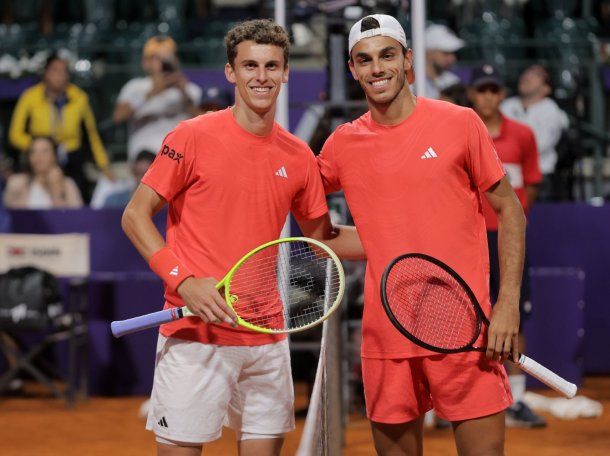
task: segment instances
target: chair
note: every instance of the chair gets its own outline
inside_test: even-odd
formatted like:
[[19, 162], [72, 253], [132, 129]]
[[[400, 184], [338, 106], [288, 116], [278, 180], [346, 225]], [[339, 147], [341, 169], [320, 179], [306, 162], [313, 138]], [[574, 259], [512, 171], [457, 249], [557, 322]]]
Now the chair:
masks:
[[[40, 383], [48, 387], [54, 395], [66, 401], [69, 408], [75, 404], [78, 387], [81, 398], [87, 395], [87, 343], [88, 333], [86, 317], [87, 299], [86, 301], [87, 280], [90, 271], [89, 252], [89, 234], [32, 235], [24, 234], [0, 234], [0, 273], [4, 273], [10, 269], [29, 266], [45, 271], [58, 278], [65, 279], [68, 285], [67, 303], [60, 312], [52, 317], [44, 328], [39, 328], [36, 332], [42, 336], [41, 340], [26, 348], [20, 348], [7, 337], [0, 337], [0, 349], [8, 358], [16, 361], [0, 378], [0, 394], [4, 393], [13, 379], [22, 371], [26, 371]], [[58, 373], [58, 368], [45, 360], [40, 359], [40, 364], [34, 362], [43, 351], [61, 342], [67, 342], [68, 352], [68, 372], [65, 376]], [[25, 332], [23, 327], [16, 323], [4, 320], [3, 329], [17, 335]], [[65, 382], [65, 387], [60, 388], [53, 381], [54, 376]]]

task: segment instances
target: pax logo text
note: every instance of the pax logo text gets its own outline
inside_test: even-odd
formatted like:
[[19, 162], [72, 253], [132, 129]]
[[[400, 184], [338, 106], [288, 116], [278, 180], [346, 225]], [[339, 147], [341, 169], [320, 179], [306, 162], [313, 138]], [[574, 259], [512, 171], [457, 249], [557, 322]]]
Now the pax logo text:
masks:
[[166, 145], [163, 145], [163, 150], [162, 148], [161, 154], [162, 156], [166, 156], [171, 159], [177, 161], [175, 162], [180, 163], [182, 158], [184, 157], [183, 154], [178, 152]]

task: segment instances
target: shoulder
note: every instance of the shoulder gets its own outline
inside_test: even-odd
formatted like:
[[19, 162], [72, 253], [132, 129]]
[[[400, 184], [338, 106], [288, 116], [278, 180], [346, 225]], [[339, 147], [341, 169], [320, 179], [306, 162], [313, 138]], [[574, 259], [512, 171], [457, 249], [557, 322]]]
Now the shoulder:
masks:
[[308, 144], [304, 141], [295, 135], [289, 132], [282, 127], [278, 126], [277, 140], [283, 147], [294, 152], [300, 153], [313, 154]]
[[133, 78], [128, 81], [124, 85], [121, 90], [124, 91], [132, 91], [145, 90], [149, 88], [151, 84], [150, 78], [146, 77], [140, 77], [136, 78]]
[[463, 123], [466, 127], [473, 119], [475, 120], [479, 119], [478, 115], [470, 108], [461, 106], [445, 101], [420, 97], [418, 97], [418, 103], [421, 103], [425, 114], [429, 121], [437, 123], [447, 121]]
[[227, 122], [225, 109], [220, 111], [208, 112], [180, 122], [176, 128], [180, 127], [183, 131], [187, 130], [198, 136], [212, 134], [210, 135], [218, 136], [227, 129], [225, 127]]
[[38, 83], [28, 88], [23, 91], [20, 97], [20, 99], [25, 99], [27, 100], [41, 97], [44, 93], [44, 87], [42, 83]]
[[66, 90], [66, 95], [67, 93], [68, 98], [82, 100], [87, 100], [88, 98], [86, 92], [81, 89], [77, 86], [73, 84], [69, 84]]
[[6, 186], [7, 190], [21, 190], [26, 188], [29, 186], [30, 178], [28, 174], [24, 173], [18, 173], [12, 175], [8, 178], [6, 182]]
[[553, 99], [547, 97], [539, 102], [538, 105], [540, 109], [545, 111], [546, 113], [550, 113], [558, 115], [565, 115], [565, 113]]
[[370, 126], [371, 119], [369, 110], [366, 113], [354, 120], [340, 125], [331, 133], [327, 139], [327, 142], [339, 140], [349, 140], [352, 136], [356, 136], [371, 131]]
[[507, 128], [510, 130], [511, 134], [515, 134], [523, 136], [533, 135], [532, 129], [526, 124], [520, 121], [504, 116], [503, 115], [503, 119]]

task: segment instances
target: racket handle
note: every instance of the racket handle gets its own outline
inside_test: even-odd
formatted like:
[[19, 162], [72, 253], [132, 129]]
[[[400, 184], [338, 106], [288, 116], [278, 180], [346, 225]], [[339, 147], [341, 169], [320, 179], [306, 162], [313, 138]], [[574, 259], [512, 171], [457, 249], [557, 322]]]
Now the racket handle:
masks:
[[182, 308], [172, 308], [155, 312], [124, 320], [111, 322], [111, 328], [112, 334], [117, 338], [124, 335], [161, 325], [183, 317], [183, 312]]
[[518, 363], [521, 369], [556, 391], [568, 398], [572, 398], [576, 395], [577, 387], [575, 384], [569, 382], [553, 372], [532, 359], [521, 354]]

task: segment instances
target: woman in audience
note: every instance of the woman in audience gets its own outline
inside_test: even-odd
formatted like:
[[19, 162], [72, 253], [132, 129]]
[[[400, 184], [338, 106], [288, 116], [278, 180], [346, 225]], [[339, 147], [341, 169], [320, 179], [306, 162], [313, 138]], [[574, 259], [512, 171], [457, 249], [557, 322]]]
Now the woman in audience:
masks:
[[78, 208], [83, 206], [83, 201], [80, 192], [75, 183], [71, 178], [65, 176], [58, 164], [57, 147], [52, 138], [43, 136], [33, 138], [27, 153], [27, 172], [12, 175], [7, 181], [4, 196], [4, 204], [7, 208], [18, 209]]

